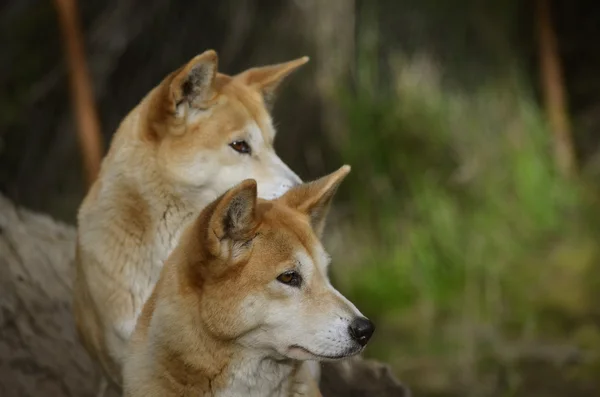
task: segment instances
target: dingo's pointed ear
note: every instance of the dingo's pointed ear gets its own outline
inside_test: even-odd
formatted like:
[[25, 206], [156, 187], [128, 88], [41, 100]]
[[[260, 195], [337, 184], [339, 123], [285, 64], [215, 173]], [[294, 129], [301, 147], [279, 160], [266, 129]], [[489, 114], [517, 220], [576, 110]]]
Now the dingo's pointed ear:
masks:
[[279, 199], [288, 206], [296, 209], [304, 213], [309, 216], [311, 224], [316, 234], [321, 238], [325, 225], [325, 220], [331, 203], [337, 189], [341, 183], [351, 170], [350, 165], [344, 165], [336, 171], [315, 181], [295, 186], [287, 192]]
[[218, 69], [218, 58], [217, 53], [213, 50], [208, 50], [190, 60], [187, 64], [175, 72], [169, 86], [169, 98], [172, 108], [176, 113], [180, 105], [187, 103], [188, 106], [201, 109], [210, 106], [210, 102], [215, 96], [214, 84]]
[[211, 254], [218, 257], [238, 256], [239, 250], [244, 248], [247, 242], [252, 239], [257, 223], [256, 219], [257, 185], [256, 181], [252, 179], [247, 179], [229, 190], [213, 203], [214, 207], [209, 220], [207, 240], [208, 249]]
[[248, 85], [254, 87], [259, 90], [263, 97], [265, 104], [268, 108], [272, 108], [274, 101], [277, 88], [286, 77], [301, 66], [308, 62], [309, 58], [305, 55], [304, 57], [284, 63], [252, 68], [240, 73], [235, 77]]

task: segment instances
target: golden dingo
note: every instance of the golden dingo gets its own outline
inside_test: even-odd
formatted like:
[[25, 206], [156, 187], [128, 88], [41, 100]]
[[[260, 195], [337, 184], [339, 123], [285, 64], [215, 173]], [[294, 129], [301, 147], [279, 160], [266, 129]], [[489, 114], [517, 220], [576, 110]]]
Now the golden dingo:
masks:
[[245, 180], [209, 205], [188, 227], [164, 266], [158, 282], [140, 317], [130, 343], [124, 367], [124, 392], [126, 397], [209, 397], [321, 396], [318, 387], [306, 368], [306, 360], [337, 360], [357, 354], [363, 350], [374, 330], [373, 324], [349, 301], [331, 286], [327, 276], [329, 258], [320, 241], [327, 211], [336, 189], [351, 168], [344, 166], [337, 171], [314, 182], [293, 187], [281, 197], [272, 201], [257, 199], [257, 186], [255, 180]]

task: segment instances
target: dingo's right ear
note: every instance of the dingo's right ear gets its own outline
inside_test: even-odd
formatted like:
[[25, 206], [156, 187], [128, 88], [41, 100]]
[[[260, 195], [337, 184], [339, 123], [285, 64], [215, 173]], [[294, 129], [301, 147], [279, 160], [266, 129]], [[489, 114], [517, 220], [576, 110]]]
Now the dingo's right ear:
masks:
[[276, 90], [283, 80], [294, 71], [309, 61], [309, 57], [306, 56], [287, 62], [265, 66], [250, 68], [234, 77], [240, 80], [246, 84], [258, 89], [262, 96], [265, 104], [268, 109], [272, 110]]
[[325, 226], [325, 222], [330, 205], [337, 189], [343, 180], [349, 174], [351, 167], [348, 165], [344, 165], [336, 171], [315, 181], [298, 185], [292, 188], [278, 199], [288, 206], [297, 210], [307, 215], [316, 234], [321, 238]]
[[186, 104], [191, 107], [202, 109], [208, 107], [215, 94], [214, 86], [218, 68], [218, 58], [217, 53], [213, 50], [208, 50], [195, 57], [184, 66], [177, 71], [173, 77], [169, 86], [169, 98], [176, 111], [181, 105]]
[[242, 182], [228, 191], [216, 201], [216, 205], [210, 216], [206, 243], [209, 253], [216, 257], [238, 257], [243, 249], [247, 247], [248, 243], [252, 238], [257, 224], [256, 219], [257, 185], [256, 181], [252, 179], [247, 179]]

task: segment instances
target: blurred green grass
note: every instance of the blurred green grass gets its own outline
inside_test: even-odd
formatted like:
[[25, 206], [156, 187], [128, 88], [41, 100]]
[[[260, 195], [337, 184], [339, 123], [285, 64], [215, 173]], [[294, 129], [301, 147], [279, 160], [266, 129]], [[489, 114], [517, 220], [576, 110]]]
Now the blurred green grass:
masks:
[[378, 75], [379, 67], [367, 47], [359, 56], [355, 87], [341, 90], [339, 97], [348, 128], [346, 139], [340, 145], [340, 156], [354, 168], [349, 181], [344, 185], [348, 216], [343, 219], [333, 251], [337, 264], [332, 270], [336, 285], [377, 323], [378, 330], [366, 354], [388, 361], [418, 396], [557, 396], [600, 395], [600, 383], [592, 376], [600, 366], [599, 310], [594, 308], [600, 274], [594, 267], [600, 257], [597, 242], [594, 195], [583, 179], [566, 180], [557, 173], [552, 156], [551, 135], [529, 85], [516, 68], [468, 92], [445, 85], [435, 62], [425, 56], [391, 58], [392, 82], [384, 85]]

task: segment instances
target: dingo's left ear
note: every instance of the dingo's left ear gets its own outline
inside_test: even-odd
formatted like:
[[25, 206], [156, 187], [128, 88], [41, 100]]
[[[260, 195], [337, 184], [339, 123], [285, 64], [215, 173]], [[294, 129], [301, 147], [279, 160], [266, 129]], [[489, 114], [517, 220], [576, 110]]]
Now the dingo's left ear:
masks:
[[207, 241], [206, 242], [209, 252], [216, 257], [229, 257], [230, 254], [235, 257], [238, 253], [232, 251], [243, 247], [247, 241], [251, 239], [257, 223], [256, 218], [257, 184], [255, 180], [251, 179], [247, 179], [229, 190], [213, 203], [215, 206], [210, 216], [208, 227]]
[[308, 62], [309, 58], [305, 55], [304, 57], [288, 62], [260, 67], [255, 67], [247, 70], [234, 77], [239, 79], [248, 85], [257, 88], [262, 95], [266, 106], [270, 109], [274, 102], [276, 89], [285, 78], [301, 66]]
[[296, 209], [304, 213], [309, 216], [311, 224], [316, 234], [321, 237], [324, 229], [326, 217], [332, 200], [338, 187], [351, 170], [350, 165], [345, 165], [336, 171], [315, 181], [295, 186], [287, 192], [279, 199], [288, 206]]
[[160, 84], [150, 103], [151, 108], [148, 113], [151, 137], [161, 139], [169, 133], [176, 135], [180, 135], [186, 132], [185, 117], [189, 108], [202, 109], [208, 109], [216, 98], [215, 81], [217, 75], [218, 61], [217, 53], [213, 50], [207, 50], [189, 61], [182, 67], [168, 75]]

